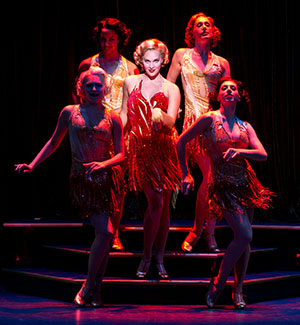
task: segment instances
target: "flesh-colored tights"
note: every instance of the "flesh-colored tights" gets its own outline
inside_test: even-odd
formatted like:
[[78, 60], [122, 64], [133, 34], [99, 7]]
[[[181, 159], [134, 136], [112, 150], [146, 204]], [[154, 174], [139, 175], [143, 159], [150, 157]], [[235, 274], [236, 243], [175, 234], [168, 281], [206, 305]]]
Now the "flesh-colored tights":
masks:
[[110, 248], [111, 241], [113, 234], [113, 229], [110, 217], [102, 214], [98, 215], [92, 215], [90, 220], [95, 230], [95, 237], [93, 242], [91, 246], [89, 258], [88, 263], [88, 274], [86, 284], [86, 289], [93, 289], [100, 290], [103, 277], [106, 269]]
[[167, 239], [169, 230], [170, 223], [170, 219], [169, 206], [171, 195], [171, 190], [167, 190], [162, 192], [154, 191], [149, 185], [145, 185], [143, 189], [147, 199], [148, 206], [145, 213], [144, 220], [144, 256], [143, 258], [145, 262], [150, 262], [152, 255], [152, 249], [155, 242], [156, 262], [159, 263], [163, 263], [163, 257]]
[[235, 213], [227, 211], [223, 211], [223, 216], [233, 232], [234, 237], [227, 249], [224, 256], [217, 276], [214, 282], [216, 290], [220, 293], [223, 289], [226, 283], [228, 277], [234, 268], [235, 282], [235, 291], [241, 293], [244, 279], [246, 272], [250, 255], [250, 243], [252, 239], [252, 229], [251, 224], [253, 220], [253, 209], [249, 210], [244, 210], [244, 211]]
[[196, 245], [202, 234], [204, 222], [205, 222], [205, 235], [208, 246], [216, 245], [214, 234], [215, 230], [216, 218], [208, 218], [208, 206], [206, 197], [207, 195], [207, 187], [209, 174], [210, 162], [209, 157], [204, 155], [199, 154], [197, 158], [197, 163], [201, 171], [203, 178], [197, 193], [194, 224], [190, 232], [185, 240], [192, 246]]

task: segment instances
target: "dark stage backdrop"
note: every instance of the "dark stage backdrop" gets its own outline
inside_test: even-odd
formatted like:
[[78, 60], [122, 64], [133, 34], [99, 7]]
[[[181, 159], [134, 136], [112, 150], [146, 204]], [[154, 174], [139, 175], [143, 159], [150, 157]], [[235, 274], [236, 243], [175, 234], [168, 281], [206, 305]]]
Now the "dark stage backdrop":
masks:
[[[276, 193], [273, 210], [258, 215], [266, 220], [299, 221], [299, 111], [300, 107], [295, 93], [300, 84], [295, 82], [299, 69], [297, 53], [299, 25], [296, 2], [291, 0], [229, 1], [220, 0], [208, 1], [183, 0], [182, 2], [165, 0], [139, 1], [122, 0], [90, 1], [64, 1], [14, 2], [7, 14], [6, 24], [2, 33], [9, 36], [9, 43], [3, 42], [2, 49], [6, 56], [3, 61], [5, 94], [4, 117], [2, 124], [7, 144], [7, 155], [8, 177], [2, 176], [8, 180], [5, 202], [8, 213], [5, 218], [45, 218], [72, 217], [68, 202], [68, 176], [71, 162], [68, 138], [64, 140], [57, 152], [45, 162], [31, 175], [17, 176], [13, 170], [13, 163], [30, 162], [51, 135], [54, 130], [60, 110], [66, 105], [71, 103], [71, 93], [77, 68], [81, 60], [98, 52], [92, 40], [92, 32], [97, 20], [107, 17], [115, 17], [125, 22], [132, 31], [130, 43], [123, 55], [131, 61], [135, 46], [145, 39], [154, 37], [166, 42], [172, 55], [177, 48], [184, 47], [184, 31], [190, 16], [201, 11], [213, 17], [222, 34], [221, 44], [213, 51], [229, 60], [233, 77], [243, 81], [249, 89], [252, 101], [252, 116], [248, 119], [254, 126], [269, 155], [268, 162], [253, 164], [261, 182]], [[178, 211], [185, 212], [182, 217], [193, 217], [180, 196], [177, 211], [173, 211], [173, 217], [180, 218]], [[175, 125], [181, 133], [182, 117]], [[166, 76], [167, 68], [161, 73]]]

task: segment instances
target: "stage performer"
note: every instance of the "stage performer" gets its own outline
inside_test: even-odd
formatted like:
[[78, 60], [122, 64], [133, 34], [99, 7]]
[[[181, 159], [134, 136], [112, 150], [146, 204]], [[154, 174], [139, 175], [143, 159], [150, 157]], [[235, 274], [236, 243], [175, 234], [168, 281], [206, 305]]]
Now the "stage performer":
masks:
[[[214, 25], [214, 20], [203, 13], [197, 13], [191, 17], [186, 28], [185, 41], [188, 47], [179, 49], [174, 54], [171, 65], [168, 72], [167, 79], [175, 83], [179, 75], [181, 75], [185, 99], [185, 111], [183, 127], [183, 132], [201, 115], [211, 110], [209, 102], [209, 94], [214, 92], [217, 82], [221, 77], [230, 76], [230, 67], [228, 61], [222, 57], [216, 55], [211, 51], [211, 47], [216, 47], [217, 43], [220, 39], [220, 30]], [[205, 197], [207, 187], [209, 164], [209, 159], [206, 155], [202, 137], [196, 137], [188, 146], [188, 154], [192, 162], [196, 162], [202, 173], [203, 179], [197, 194], [194, 225], [181, 246], [184, 251], [191, 252], [193, 248], [201, 237], [204, 221], [206, 222], [204, 237], [210, 252], [215, 252], [219, 251], [216, 243], [214, 234], [215, 226], [215, 220], [207, 219], [208, 207]]]
[[[91, 66], [99, 66], [107, 72], [111, 78], [111, 84], [110, 91], [104, 96], [103, 104], [110, 109], [119, 113], [122, 105], [123, 83], [127, 76], [140, 73], [137, 66], [121, 55], [121, 52], [126, 46], [132, 31], [122, 22], [114, 18], [106, 18], [99, 21], [93, 32], [94, 39], [99, 47], [100, 51], [99, 53], [82, 61], [79, 66], [79, 74], [86, 70]], [[112, 221], [113, 224], [114, 236], [112, 244], [112, 248], [116, 250], [123, 250], [123, 246], [119, 239], [119, 226], [123, 211], [123, 207], [126, 191], [124, 191], [117, 214]], [[76, 103], [79, 103], [79, 99], [75, 93], [73, 97]], [[122, 166], [125, 172], [127, 168], [125, 161]]]
[[109, 86], [108, 77], [105, 71], [98, 67], [92, 67], [80, 75], [77, 84], [78, 95], [84, 99], [84, 104], [67, 106], [61, 111], [55, 131], [50, 139], [30, 164], [21, 164], [15, 165], [18, 172], [30, 173], [57, 149], [68, 130], [69, 134], [72, 156], [72, 164], [70, 178], [70, 191], [73, 203], [83, 217], [88, 217], [95, 230], [95, 237], [90, 250], [87, 279], [76, 296], [74, 301], [76, 305], [83, 306], [89, 303], [94, 307], [101, 307], [101, 285], [107, 263], [113, 233], [111, 219], [118, 209], [122, 191], [125, 185], [123, 174], [120, 164], [124, 159], [124, 143], [122, 122], [119, 115], [103, 105], [102, 100]]
[[160, 278], [169, 278], [163, 263], [164, 252], [170, 224], [169, 204], [172, 192], [180, 187], [181, 178], [175, 146], [177, 135], [174, 125], [177, 117], [180, 103], [180, 92], [178, 87], [164, 78], [160, 73], [160, 68], [169, 62], [169, 52], [167, 46], [162, 42], [156, 39], [148, 39], [139, 44], [135, 50], [134, 57], [136, 64], [141, 66], [145, 73], [139, 75], [127, 77], [124, 81], [122, 110], [120, 114], [124, 127], [128, 122], [130, 126], [128, 159], [129, 175], [129, 190], [144, 192], [148, 203], [144, 218], [144, 248], [143, 257], [136, 273], [139, 278], [144, 278], [148, 272], [152, 256], [152, 250], [155, 242], [155, 251], [156, 267]]
[[210, 169], [208, 177], [207, 196], [209, 207], [209, 214], [211, 218], [224, 218], [233, 231], [234, 239], [227, 248], [217, 277], [212, 279], [206, 300], [208, 307], [213, 308], [226, 283], [227, 279], [233, 268], [235, 272], [235, 282], [233, 288], [233, 300], [235, 308], [242, 309], [246, 307], [242, 292], [243, 282], [246, 273], [250, 252], [250, 243], [252, 239], [252, 229], [251, 224], [253, 217], [253, 211], [255, 207], [266, 209], [270, 206], [272, 193], [261, 185], [247, 159], [264, 162], [267, 158], [267, 154], [252, 126], [248, 123], [239, 119], [235, 114], [237, 105], [251, 101], [241, 82], [226, 77], [219, 80], [215, 93], [215, 97], [220, 103], [220, 109], [203, 114], [190, 128], [181, 135], [177, 144], [178, 156], [182, 172], [182, 190], [184, 194], [188, 193], [189, 189], [193, 188], [194, 181], [189, 172], [187, 164], [185, 144], [200, 134], [205, 134], [207, 155], [210, 160]]

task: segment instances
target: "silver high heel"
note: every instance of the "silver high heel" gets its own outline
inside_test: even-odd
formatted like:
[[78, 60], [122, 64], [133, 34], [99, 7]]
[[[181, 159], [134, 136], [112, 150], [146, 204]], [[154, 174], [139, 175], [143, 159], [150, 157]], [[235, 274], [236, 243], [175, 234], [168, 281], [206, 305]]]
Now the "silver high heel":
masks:
[[150, 263], [152, 262], [149, 261], [147, 262], [142, 259], [137, 270], [136, 275], [137, 277], [142, 279], [145, 278], [148, 272], [150, 267]]
[[243, 298], [245, 296], [241, 293], [233, 291], [232, 296], [233, 302], [235, 309], [237, 309], [242, 310], [246, 308], [246, 304]]
[[164, 263], [157, 263], [156, 266], [157, 271], [160, 278], [165, 279], [167, 279], [169, 276], [163, 264]]
[[100, 293], [99, 292], [95, 292], [92, 298], [91, 303], [90, 303], [93, 308], [102, 308], [103, 306], [103, 305]]

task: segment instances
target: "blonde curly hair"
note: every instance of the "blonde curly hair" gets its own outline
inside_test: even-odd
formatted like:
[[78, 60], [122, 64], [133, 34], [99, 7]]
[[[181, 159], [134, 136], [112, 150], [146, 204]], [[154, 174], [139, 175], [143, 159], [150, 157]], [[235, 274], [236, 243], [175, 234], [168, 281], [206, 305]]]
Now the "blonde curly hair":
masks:
[[148, 50], [159, 50], [163, 61], [162, 66], [166, 65], [169, 61], [169, 51], [166, 45], [166, 44], [159, 40], [154, 38], [152, 39], [148, 39], [142, 42], [137, 46], [133, 56], [134, 56], [135, 63], [143, 68], [143, 64], [142, 61], [145, 54]]
[[109, 91], [111, 86], [111, 79], [107, 73], [101, 68], [98, 66], [91, 66], [89, 69], [81, 73], [76, 84], [76, 87], [77, 95], [82, 98], [84, 97], [84, 88], [87, 77], [91, 75], [97, 75], [104, 81], [105, 89], [105, 93], [106, 95]]

